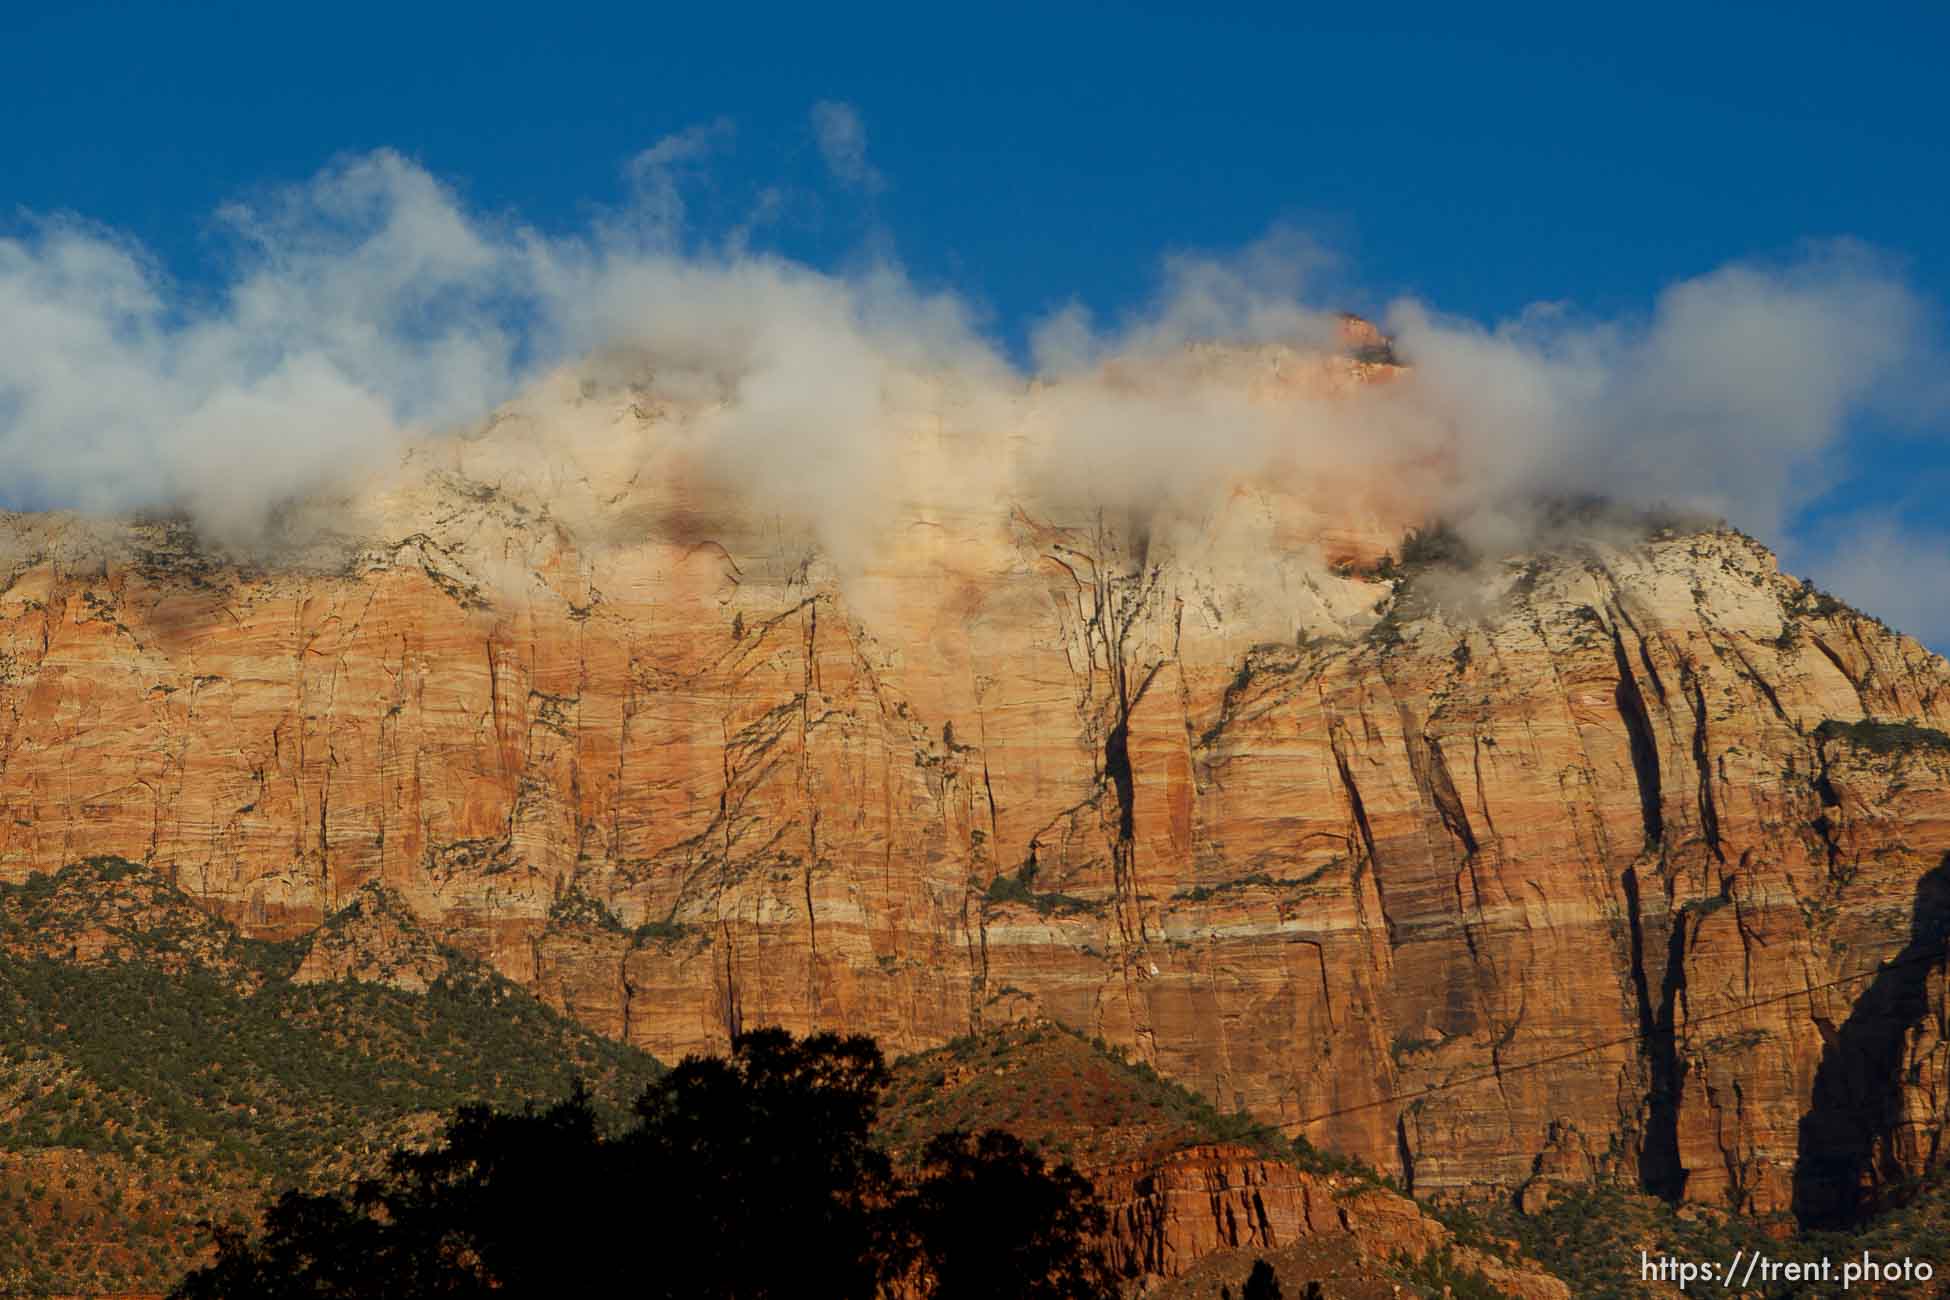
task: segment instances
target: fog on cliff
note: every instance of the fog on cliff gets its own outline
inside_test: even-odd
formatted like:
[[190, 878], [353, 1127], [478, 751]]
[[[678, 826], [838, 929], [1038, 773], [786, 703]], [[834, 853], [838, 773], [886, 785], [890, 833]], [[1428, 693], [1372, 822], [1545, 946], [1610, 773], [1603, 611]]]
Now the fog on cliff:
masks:
[[[728, 128], [717, 122], [659, 142], [625, 166], [627, 197], [570, 237], [545, 235], [507, 216], [473, 211], [440, 179], [390, 151], [339, 160], [305, 183], [217, 210], [230, 275], [215, 293], [180, 286], [140, 245], [76, 216], [29, 216], [0, 249], [0, 506], [187, 510], [210, 537], [247, 546], [279, 504], [393, 466], [416, 439], [478, 425], [511, 398], [569, 405], [591, 385], [638, 385], [674, 414], [627, 435], [579, 433], [569, 418], [531, 472], [587, 482], [663, 463], [673, 438], [704, 471], [845, 549], [911, 487], [892, 448], [898, 434], [929, 423], [961, 452], [932, 490], [967, 494], [971, 506], [1027, 493], [1045, 501], [1197, 516], [1200, 497], [1277, 461], [1333, 490], [1397, 493], [1494, 543], [1520, 541], [1527, 502], [1591, 492], [1722, 515], [1771, 543], [1842, 475], [1849, 422], [1869, 412], [1911, 419], [1943, 410], [1935, 313], [1875, 251], [1839, 242], [1809, 246], [1790, 259], [1727, 266], [1671, 284], [1642, 318], [1599, 321], [1557, 302], [1492, 325], [1456, 318], [1420, 301], [1396, 301], [1381, 321], [1408, 373], [1328, 398], [1308, 389], [1268, 402], [1261, 372], [1244, 381], [1236, 358], [1273, 344], [1299, 355], [1342, 348], [1341, 320], [1308, 283], [1324, 252], [1299, 233], [1280, 230], [1233, 256], [1165, 255], [1156, 294], [1143, 309], [1106, 323], [1076, 304], [1037, 324], [1024, 362], [986, 332], [967, 297], [915, 283], [885, 249], [848, 272], [815, 269], [763, 251], [762, 218], [707, 236], [686, 225], [683, 177], [707, 162]], [[1906, 533], [1895, 514], [1862, 509], [1798, 564], [1907, 631], [1950, 642], [1950, 604], [1932, 580], [1947, 540]], [[837, 184], [867, 196], [882, 187], [859, 119], [846, 105], [819, 104], [811, 125]]]

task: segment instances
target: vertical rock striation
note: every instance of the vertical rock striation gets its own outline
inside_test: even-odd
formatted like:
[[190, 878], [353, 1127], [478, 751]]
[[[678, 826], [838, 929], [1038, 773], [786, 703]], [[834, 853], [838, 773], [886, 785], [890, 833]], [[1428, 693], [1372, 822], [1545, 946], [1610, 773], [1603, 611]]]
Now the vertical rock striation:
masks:
[[714, 534], [724, 506], [672, 479], [654, 526], [589, 540], [519, 495], [443, 470], [392, 502], [393, 531], [346, 547], [332, 566], [252, 567], [206, 559], [178, 525], [11, 517], [0, 574], [0, 877], [15, 880], [96, 853], [145, 861], [252, 934], [294, 936], [381, 884], [444, 942], [478, 955], [590, 1025], [672, 1060], [760, 1023], [872, 1033], [896, 1053], [1039, 1012], [1115, 1042], [1209, 1096], [1389, 1168], [1420, 1192], [1489, 1190], [1617, 1172], [1668, 1196], [1839, 1216], [1935, 1157], [1946, 1102], [1942, 875], [1950, 840], [1950, 667], [1917, 645], [1787, 579], [1763, 546], [1724, 529], [1573, 546], [1456, 575], [1430, 569], [1395, 585], [1331, 561], [1369, 562], [1399, 539], [1406, 516], [1324, 517], [1276, 486], [1240, 486], [1199, 529], [1165, 538], [1141, 520], [1021, 501], [955, 509], [910, 502], [887, 547], [842, 564], [755, 524]]

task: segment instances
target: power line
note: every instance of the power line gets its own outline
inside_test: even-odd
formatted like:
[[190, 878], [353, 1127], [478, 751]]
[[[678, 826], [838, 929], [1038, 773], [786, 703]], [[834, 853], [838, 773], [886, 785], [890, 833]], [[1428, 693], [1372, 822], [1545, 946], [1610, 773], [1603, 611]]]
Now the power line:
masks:
[[[1635, 1043], [1650, 1037], [1644, 1030], [1625, 1036], [1430, 1086], [1413, 1092], [1393, 1094], [1378, 1099], [1301, 1118], [1279, 1125], [1284, 1130], [1299, 1130], [1330, 1119], [1421, 1098]], [[1905, 966], [1926, 962], [1943, 962], [1946, 954], [1941, 948], [1885, 962], [1876, 968], [1688, 1019], [1688, 1026], [1707, 1023], [1870, 978]]]

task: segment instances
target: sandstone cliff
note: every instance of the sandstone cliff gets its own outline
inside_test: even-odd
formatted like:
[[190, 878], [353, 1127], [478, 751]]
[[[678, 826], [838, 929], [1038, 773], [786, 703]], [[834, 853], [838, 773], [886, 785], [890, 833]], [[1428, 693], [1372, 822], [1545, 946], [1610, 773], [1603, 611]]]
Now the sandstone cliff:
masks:
[[1400, 1260], [1420, 1261], [1441, 1253], [1458, 1268], [1475, 1274], [1512, 1300], [1569, 1300], [1567, 1285], [1529, 1260], [1508, 1261], [1483, 1250], [1457, 1244], [1449, 1231], [1409, 1200], [1389, 1190], [1300, 1171], [1289, 1164], [1260, 1158], [1240, 1147], [1206, 1146], [1179, 1151], [1157, 1163], [1136, 1163], [1093, 1170], [1091, 1176], [1112, 1217], [1105, 1252], [1120, 1275], [1144, 1279], [1181, 1277], [1201, 1260], [1236, 1252], [1266, 1256], [1304, 1243], [1336, 1253], [1343, 1265], [1371, 1278], [1386, 1277], [1386, 1268]]
[[1138, 1295], [1175, 1282], [1199, 1292], [1201, 1277], [1247, 1267], [1255, 1256], [1278, 1257], [1291, 1294], [1309, 1280], [1335, 1279], [1328, 1295], [1401, 1294], [1401, 1282], [1421, 1283], [1410, 1295], [1440, 1291], [1431, 1267], [1440, 1264], [1489, 1282], [1498, 1294], [1552, 1300], [1569, 1296], [1565, 1285], [1509, 1241], [1500, 1241], [1476, 1224], [1459, 1224], [1465, 1239], [1413, 1201], [1346, 1160], [1294, 1147], [1242, 1116], [1222, 1116], [1204, 1101], [1150, 1070], [1046, 1021], [1028, 1021], [900, 1060], [876, 1127], [897, 1160], [910, 1160], [936, 1133], [1000, 1128], [1021, 1137], [1050, 1160], [1068, 1162], [1089, 1178], [1108, 1214], [1101, 1246], [1112, 1269]]
[[[762, 1023], [868, 1032], [899, 1052], [994, 1023], [1044, 1013], [1120, 1045], [1212, 1097], [1389, 1169], [1417, 1192], [1503, 1189], [1617, 1172], [1670, 1194], [1765, 1210], [1839, 1201], [1932, 1159], [1946, 1098], [1941, 883], [1950, 842], [1950, 670], [1941, 658], [1783, 576], [1765, 547], [1730, 530], [1572, 536], [1511, 560], [1376, 570], [1420, 508], [1298, 470], [1228, 485], [1192, 520], [957, 489], [927, 435], [891, 447], [909, 491], [860, 538], [829, 547], [751, 514], [678, 462], [639, 482], [522, 465], [540, 436], [526, 417], [423, 451], [343, 536], [280, 562], [211, 556], [181, 524], [11, 516], [0, 554], [0, 875], [10, 880], [107, 852], [145, 862], [255, 936], [303, 934], [376, 881], [405, 899], [421, 925], [598, 1029], [670, 1060]], [[1386, 379], [1388, 357], [1302, 369], [1261, 359], [1260, 401]], [[671, 413], [630, 392], [575, 404], [573, 418], [652, 441]], [[543, 480], [605, 498], [600, 528]], [[305, 976], [372, 973], [318, 948]]]

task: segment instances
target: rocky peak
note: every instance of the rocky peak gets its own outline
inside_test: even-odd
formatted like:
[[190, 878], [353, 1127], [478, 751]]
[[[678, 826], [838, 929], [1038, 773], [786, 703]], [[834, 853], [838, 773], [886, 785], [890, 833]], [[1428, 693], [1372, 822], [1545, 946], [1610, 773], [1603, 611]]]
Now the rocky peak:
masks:
[[453, 955], [424, 930], [405, 897], [376, 881], [360, 886], [345, 905], [331, 915], [306, 939], [303, 956], [291, 980], [297, 984], [351, 980], [383, 984], [414, 993], [422, 993], [450, 970]]

